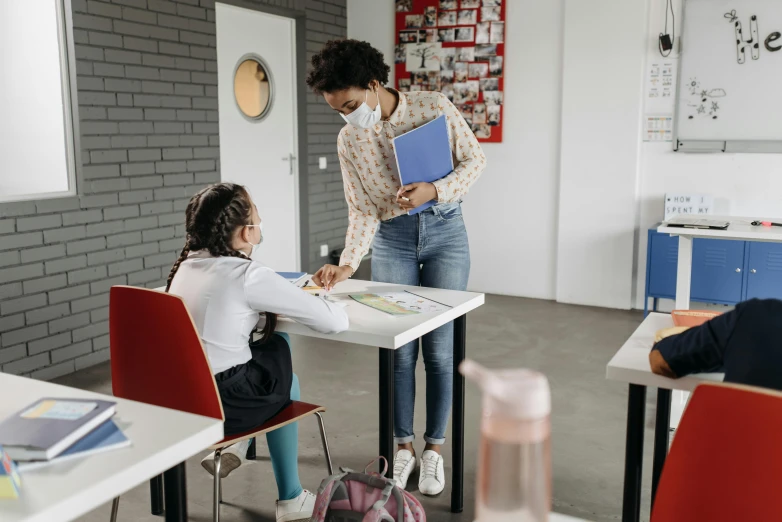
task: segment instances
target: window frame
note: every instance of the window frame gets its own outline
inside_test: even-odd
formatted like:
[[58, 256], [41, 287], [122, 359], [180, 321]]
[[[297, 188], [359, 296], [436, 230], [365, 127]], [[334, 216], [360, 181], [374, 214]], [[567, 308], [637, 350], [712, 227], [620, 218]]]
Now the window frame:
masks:
[[78, 193], [78, 187], [81, 176], [81, 154], [80, 139], [76, 64], [73, 34], [73, 17], [71, 0], [53, 0], [55, 5], [57, 25], [60, 63], [60, 74], [65, 144], [66, 165], [68, 181], [68, 190], [55, 192], [40, 192], [25, 194], [0, 195], [0, 205], [19, 202], [75, 197]]

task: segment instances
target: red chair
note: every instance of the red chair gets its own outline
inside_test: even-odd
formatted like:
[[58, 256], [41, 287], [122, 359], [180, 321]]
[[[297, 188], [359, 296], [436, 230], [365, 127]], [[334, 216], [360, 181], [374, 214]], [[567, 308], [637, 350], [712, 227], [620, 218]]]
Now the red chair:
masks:
[[782, 393], [758, 388], [723, 384], [702, 384], [696, 388], [684, 413], [663, 469], [652, 512], [651, 522], [703, 521], [714, 522], [769, 521], [782, 519], [782, 443]]
[[[114, 396], [222, 420], [224, 415], [218, 391], [205, 351], [188, 310], [180, 297], [154, 290], [124, 286], [113, 286], [110, 291], [110, 339], [112, 384]], [[227, 437], [210, 448], [215, 451], [214, 497], [213, 516], [215, 522], [219, 521], [219, 506], [222, 499], [220, 473], [221, 451], [232, 444], [264, 434], [311, 415], [317, 417], [329, 474], [333, 472], [322, 415], [326, 408], [321, 406], [295, 401], [265, 424], [247, 432]], [[153, 513], [161, 514], [162, 482], [158, 476], [151, 480]], [[112, 522], [116, 520], [119, 497], [112, 506]]]

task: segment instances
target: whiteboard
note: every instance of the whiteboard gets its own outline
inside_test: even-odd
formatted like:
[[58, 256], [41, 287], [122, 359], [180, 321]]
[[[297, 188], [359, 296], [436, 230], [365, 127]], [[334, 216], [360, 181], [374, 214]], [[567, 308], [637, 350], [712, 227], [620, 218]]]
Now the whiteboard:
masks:
[[777, 151], [782, 152], [782, 0], [688, 0], [684, 6], [684, 19], [682, 35], [676, 125], [676, 141], [678, 150]]

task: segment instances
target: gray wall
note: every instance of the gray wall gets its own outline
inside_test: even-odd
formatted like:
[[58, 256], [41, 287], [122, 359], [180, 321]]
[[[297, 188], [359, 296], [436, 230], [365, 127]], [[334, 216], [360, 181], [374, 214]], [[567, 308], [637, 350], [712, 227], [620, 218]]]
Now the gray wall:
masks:
[[[108, 291], [113, 284], [160, 286], [184, 242], [184, 210], [190, 196], [207, 184], [220, 181], [214, 0], [72, 0], [78, 90], [82, 167], [78, 187], [78, 197], [0, 204], [0, 366], [3, 372], [50, 379], [109, 359], [108, 318]], [[307, 161], [301, 164], [302, 187], [307, 189], [309, 234], [309, 269], [320, 265], [319, 246], [341, 247], [348, 219], [336, 154], [336, 135], [343, 124], [318, 96], [306, 94]], [[247, 2], [299, 17], [305, 28], [307, 59], [329, 39], [346, 36], [345, 0], [255, 0]], [[329, 170], [318, 170], [318, 156], [328, 156]], [[23, 173], [1, 172], [4, 177]]]

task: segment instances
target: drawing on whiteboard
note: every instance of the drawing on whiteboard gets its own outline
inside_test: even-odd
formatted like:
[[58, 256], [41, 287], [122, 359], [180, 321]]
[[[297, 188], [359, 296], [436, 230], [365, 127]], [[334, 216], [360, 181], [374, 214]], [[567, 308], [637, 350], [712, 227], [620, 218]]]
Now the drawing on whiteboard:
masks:
[[[690, 93], [693, 97], [697, 96], [699, 101], [687, 101], [686, 106], [691, 109], [687, 119], [692, 120], [697, 116], [702, 117], [709, 117], [714, 120], [718, 119], [718, 114], [721, 108], [719, 103], [715, 99], [727, 97], [727, 93], [725, 89], [719, 88], [710, 89], [706, 88], [700, 89], [700, 82], [696, 77], [691, 77], [689, 84]], [[708, 104], [711, 98], [711, 105]]]
[[738, 20], [737, 11], [734, 9], [729, 12], [724, 14], [724, 18], [728, 19], [729, 23], [733, 23]]
[[741, 20], [735, 20], [735, 35], [737, 46], [737, 59], [739, 64], [744, 64], [746, 61], [746, 56], [745, 51], [748, 46], [751, 48], [752, 60], [759, 60], [760, 55], [757, 14], [750, 17], [750, 38], [746, 41], [743, 40], [743, 30]]
[[690, 78], [689, 86], [690, 92], [693, 95], [697, 94], [699, 87], [700, 89], [700, 84], [697, 78]]

